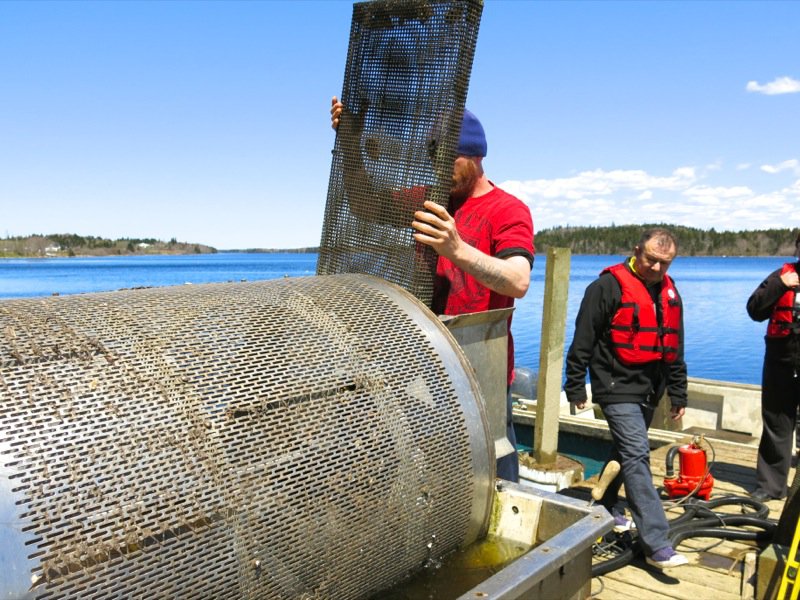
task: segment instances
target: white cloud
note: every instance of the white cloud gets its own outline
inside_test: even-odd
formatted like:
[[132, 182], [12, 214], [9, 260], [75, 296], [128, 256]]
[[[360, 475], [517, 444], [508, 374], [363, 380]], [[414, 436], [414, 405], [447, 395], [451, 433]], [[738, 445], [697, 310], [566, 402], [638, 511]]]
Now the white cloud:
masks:
[[635, 191], [643, 193], [649, 190], [683, 190], [695, 180], [695, 169], [691, 167], [684, 167], [674, 170], [671, 176], [664, 177], [654, 176], [640, 170], [619, 170], [605, 171], [601, 169], [582, 172], [573, 177], [548, 180], [542, 179], [512, 182], [515, 191], [505, 188], [512, 193], [540, 196], [548, 198], [559, 198], [576, 199], [588, 196], [608, 196], [621, 191]]
[[737, 170], [747, 170], [753, 165], [750, 163], [740, 163], [742, 164], [738, 164], [736, 167]]
[[782, 171], [791, 170], [800, 176], [800, 162], [796, 159], [790, 159], [777, 164], [778, 165], [762, 165], [761, 170], [770, 174], [776, 174]]
[[[800, 178], [794, 182], [790, 186], [781, 190], [781, 193], [786, 195], [788, 197], [793, 198], [794, 205], [795, 207], [799, 201], [800, 203]], [[793, 215], [797, 212], [795, 208], [792, 213]]]
[[[657, 176], [642, 170], [597, 170], [584, 171], [570, 177], [550, 179], [514, 180], [501, 183], [500, 187], [522, 199], [530, 206], [537, 230], [560, 226], [604, 226], [628, 223], [663, 222], [705, 229], [730, 230], [734, 231], [786, 227], [786, 216], [795, 213], [800, 194], [800, 178], [788, 186], [783, 181], [780, 188], [763, 189], [763, 181], [757, 190], [736, 181], [737, 169], [715, 172], [714, 177], [724, 185], [701, 184], [694, 167], [680, 167], [667, 176]], [[791, 161], [785, 161], [772, 168], [786, 170], [800, 168]]]
[[705, 198], [709, 197], [726, 198], [747, 197], [753, 194], [752, 190], [748, 187], [744, 186], [722, 187], [713, 187], [701, 185], [699, 186], [694, 186], [684, 191], [683, 195], [688, 197]]
[[747, 92], [754, 92], [769, 95], [775, 95], [800, 92], [800, 81], [799, 81], [786, 76], [777, 78], [771, 82], [762, 85], [755, 81], [749, 81], [746, 86]]
[[694, 167], [682, 167], [677, 169], [673, 173], [673, 175], [686, 179], [694, 180], [696, 176]]

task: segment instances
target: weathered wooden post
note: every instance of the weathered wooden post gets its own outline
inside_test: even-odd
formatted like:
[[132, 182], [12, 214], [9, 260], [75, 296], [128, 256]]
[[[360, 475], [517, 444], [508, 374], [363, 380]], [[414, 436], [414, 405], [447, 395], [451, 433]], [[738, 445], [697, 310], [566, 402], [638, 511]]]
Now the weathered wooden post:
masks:
[[520, 480], [539, 488], [557, 491], [583, 479], [583, 467], [581, 463], [557, 452], [567, 305], [571, 252], [566, 248], [550, 248], [547, 254], [540, 350], [533, 449], [531, 453], [520, 454]]
[[541, 334], [533, 456], [535, 462], [540, 466], [556, 464], [557, 459], [560, 398], [562, 383], [566, 319], [571, 255], [569, 248], [550, 248], [547, 254]]

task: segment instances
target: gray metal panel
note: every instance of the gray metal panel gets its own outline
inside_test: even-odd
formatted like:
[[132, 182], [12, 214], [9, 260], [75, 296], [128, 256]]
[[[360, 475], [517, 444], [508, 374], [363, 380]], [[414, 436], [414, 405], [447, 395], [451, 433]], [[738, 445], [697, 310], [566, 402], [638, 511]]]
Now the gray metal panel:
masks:
[[507, 399], [508, 333], [508, 320], [513, 312], [514, 307], [453, 316], [443, 315], [439, 317], [458, 342], [476, 375], [486, 404], [490, 430], [494, 440], [495, 453], [498, 458], [514, 453], [516, 449], [506, 437], [508, 417]]
[[35, 598], [362, 598], [379, 591], [434, 556], [474, 540], [485, 528], [492, 494], [493, 456], [479, 392], [453, 339], [429, 310], [402, 289], [374, 277], [346, 275], [275, 280], [268, 282], [185, 286], [0, 302], [0, 439], [4, 442], [3, 468], [12, 470], [14, 492], [3, 487], [0, 506], [16, 505], [16, 521], [31, 523], [22, 532], [33, 541], [21, 555], [18, 543], [0, 546], [0, 564], [22, 564]]

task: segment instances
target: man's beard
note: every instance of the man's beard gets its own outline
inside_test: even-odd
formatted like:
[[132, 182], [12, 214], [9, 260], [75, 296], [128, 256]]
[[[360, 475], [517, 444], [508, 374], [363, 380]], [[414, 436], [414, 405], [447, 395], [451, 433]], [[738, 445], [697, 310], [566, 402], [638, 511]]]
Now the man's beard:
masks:
[[451, 199], [459, 202], [465, 200], [471, 196], [476, 185], [480, 178], [481, 174], [475, 162], [470, 160], [459, 163], [454, 169], [450, 194]]

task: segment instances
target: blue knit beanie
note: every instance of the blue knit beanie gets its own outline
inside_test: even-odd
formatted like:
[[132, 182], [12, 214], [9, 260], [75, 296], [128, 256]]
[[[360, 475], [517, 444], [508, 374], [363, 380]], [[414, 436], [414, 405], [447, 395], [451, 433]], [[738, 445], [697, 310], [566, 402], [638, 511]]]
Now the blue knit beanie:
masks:
[[474, 114], [465, 109], [463, 115], [462, 126], [459, 140], [457, 148], [457, 154], [461, 156], [472, 156], [485, 157], [487, 154], [487, 143], [484, 130], [480, 122]]

